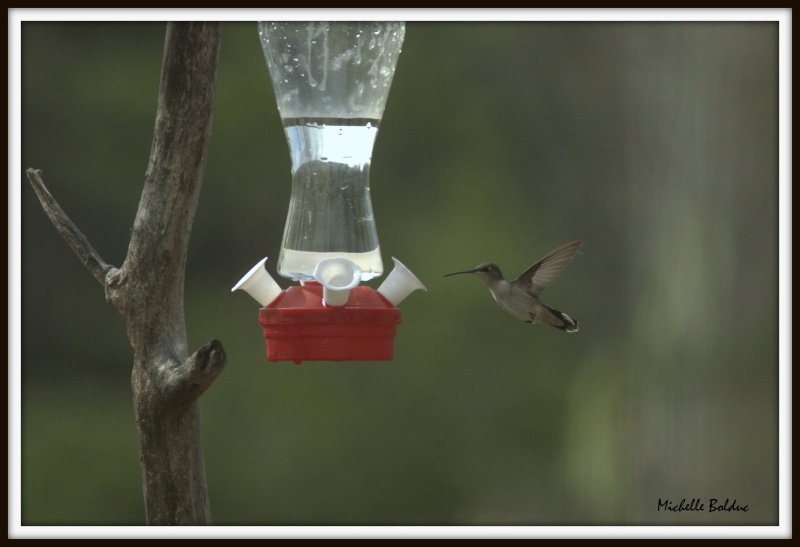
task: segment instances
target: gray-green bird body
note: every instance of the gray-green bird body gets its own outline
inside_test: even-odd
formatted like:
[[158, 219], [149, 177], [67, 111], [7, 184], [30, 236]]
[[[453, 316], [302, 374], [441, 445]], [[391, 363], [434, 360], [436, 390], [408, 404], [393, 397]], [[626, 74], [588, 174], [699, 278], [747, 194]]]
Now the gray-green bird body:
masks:
[[577, 332], [580, 324], [564, 313], [551, 308], [543, 303], [539, 296], [544, 289], [552, 283], [573, 258], [582, 245], [582, 241], [578, 240], [562, 245], [534, 264], [513, 281], [506, 280], [496, 264], [489, 262], [480, 265], [473, 269], [451, 273], [445, 276], [468, 273], [477, 275], [489, 289], [496, 302], [508, 313], [515, 318], [530, 323], [547, 323], [567, 332]]

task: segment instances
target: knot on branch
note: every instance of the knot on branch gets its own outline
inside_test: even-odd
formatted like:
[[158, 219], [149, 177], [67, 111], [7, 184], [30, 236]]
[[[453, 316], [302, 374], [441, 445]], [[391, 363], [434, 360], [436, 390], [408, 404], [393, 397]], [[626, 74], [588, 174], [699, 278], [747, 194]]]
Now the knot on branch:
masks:
[[127, 279], [127, 275], [124, 271], [114, 267], [109, 267], [104, 277], [105, 301], [121, 313], [124, 313], [124, 293], [123, 288]]
[[220, 340], [213, 339], [196, 351], [187, 361], [185, 366], [191, 369], [192, 373], [199, 376], [204, 376], [213, 375], [212, 381], [222, 370], [227, 362], [227, 358]]
[[157, 373], [159, 377], [158, 384], [160, 389], [162, 402], [167, 405], [177, 408], [179, 414], [186, 411], [211, 385], [223, 370], [227, 361], [227, 357], [220, 341], [213, 339], [193, 353], [185, 362], [176, 366], [168, 360], [160, 364]]

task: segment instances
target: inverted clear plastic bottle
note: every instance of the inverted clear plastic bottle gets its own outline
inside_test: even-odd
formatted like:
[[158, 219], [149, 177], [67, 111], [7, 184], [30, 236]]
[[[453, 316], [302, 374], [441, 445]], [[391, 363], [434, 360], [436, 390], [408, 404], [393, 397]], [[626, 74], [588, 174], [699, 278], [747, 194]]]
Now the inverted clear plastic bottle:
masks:
[[292, 190], [278, 266], [279, 275], [300, 281], [311, 280], [317, 263], [326, 258], [345, 257], [356, 263], [362, 271], [362, 282], [384, 273], [370, 196], [369, 179], [371, 155], [405, 33], [404, 22], [259, 22], [259, 33], [290, 150], [292, 165]]

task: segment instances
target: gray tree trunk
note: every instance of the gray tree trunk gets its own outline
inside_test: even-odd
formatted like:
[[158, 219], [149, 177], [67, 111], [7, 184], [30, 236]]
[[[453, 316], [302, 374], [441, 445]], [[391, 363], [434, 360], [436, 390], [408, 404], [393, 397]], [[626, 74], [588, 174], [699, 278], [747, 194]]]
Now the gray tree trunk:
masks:
[[149, 164], [125, 262], [118, 269], [104, 262], [88, 241], [64, 213], [45, 187], [41, 171], [30, 169], [26, 173], [49, 217], [65, 240], [105, 290], [106, 300], [123, 315], [134, 354], [132, 382], [147, 525], [207, 525], [211, 522], [200, 430], [199, 396], [211, 385], [225, 365], [226, 357], [220, 341], [213, 340], [189, 355], [183, 305], [185, 266], [189, 237], [200, 191], [212, 122], [222, 23], [206, 22], [168, 23], [167, 28], [153, 144]]

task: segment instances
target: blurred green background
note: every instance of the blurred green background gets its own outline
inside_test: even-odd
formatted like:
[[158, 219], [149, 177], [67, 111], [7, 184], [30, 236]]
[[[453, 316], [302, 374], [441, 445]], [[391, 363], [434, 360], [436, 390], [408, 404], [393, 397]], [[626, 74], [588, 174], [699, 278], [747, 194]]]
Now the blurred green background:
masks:
[[[213, 520], [216, 525], [342, 524], [359, 525], [777, 524], [778, 512], [778, 221], [778, 23], [486, 23], [410, 22], [372, 160], [371, 187], [385, 267], [398, 256], [428, 287], [404, 300], [393, 362], [268, 363], [255, 301], [230, 287], [264, 255], [274, 275], [290, 195], [289, 155], [254, 22], [224, 24], [212, 139], [187, 265], [186, 311], [190, 348], [218, 337], [228, 353], [228, 367], [201, 400], [204, 446]], [[131, 353], [122, 319], [104, 300], [103, 291], [54, 231], [21, 172], [22, 198], [22, 524], [27, 525], [144, 525], [144, 514], [130, 386]], [[22, 165], [42, 169], [50, 191], [108, 262], [122, 264], [141, 191], [152, 139], [165, 27], [163, 23], [22, 22]], [[544, 296], [547, 303], [581, 321], [577, 335], [515, 321], [500, 310], [477, 278], [441, 276], [491, 259], [511, 278], [559, 244], [583, 238], [583, 250]], [[658, 499], [734, 499], [750, 508], [746, 513], [657, 512]]]

